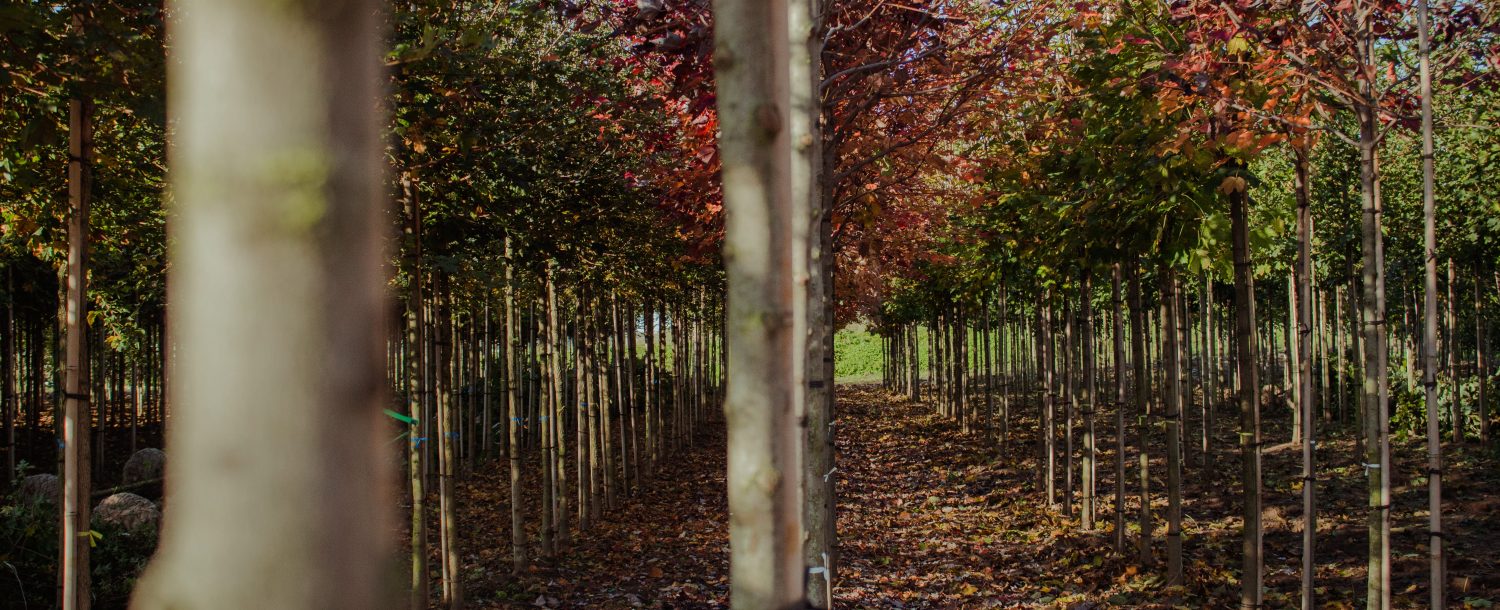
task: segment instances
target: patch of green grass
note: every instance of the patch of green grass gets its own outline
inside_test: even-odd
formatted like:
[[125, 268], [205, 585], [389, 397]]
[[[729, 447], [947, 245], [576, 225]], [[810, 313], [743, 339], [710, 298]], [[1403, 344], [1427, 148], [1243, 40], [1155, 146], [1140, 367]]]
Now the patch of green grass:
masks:
[[836, 382], [879, 381], [882, 373], [882, 348], [880, 336], [868, 331], [864, 325], [856, 324], [836, 332], [834, 336], [834, 365]]
[[[880, 336], [872, 332], [863, 324], [856, 323], [836, 332], [834, 338], [835, 364], [835, 377], [837, 382], [869, 382], [880, 381], [882, 374], [882, 345]], [[928, 358], [927, 331], [923, 327], [919, 332], [919, 365], [925, 376]]]

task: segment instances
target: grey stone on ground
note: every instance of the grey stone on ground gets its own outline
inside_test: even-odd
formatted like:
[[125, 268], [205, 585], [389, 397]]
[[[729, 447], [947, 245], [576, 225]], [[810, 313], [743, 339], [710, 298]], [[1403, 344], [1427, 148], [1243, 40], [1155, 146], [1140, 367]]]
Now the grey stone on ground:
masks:
[[164, 475], [166, 456], [162, 450], [154, 448], [144, 448], [131, 455], [125, 464], [122, 481], [124, 485], [131, 485], [140, 482], [161, 479]]
[[16, 496], [18, 503], [29, 503], [37, 501], [58, 505], [60, 498], [60, 486], [57, 476], [50, 474], [34, 474], [24, 478], [17, 489]]
[[93, 518], [96, 523], [120, 526], [127, 530], [137, 530], [147, 525], [155, 526], [160, 518], [160, 512], [152, 502], [144, 497], [128, 492], [120, 492], [106, 498], [93, 510]]

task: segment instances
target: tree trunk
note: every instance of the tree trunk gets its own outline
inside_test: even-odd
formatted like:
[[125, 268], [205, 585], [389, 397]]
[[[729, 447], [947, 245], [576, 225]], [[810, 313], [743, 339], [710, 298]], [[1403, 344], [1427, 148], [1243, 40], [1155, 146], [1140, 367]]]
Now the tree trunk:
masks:
[[1096, 489], [1095, 472], [1096, 451], [1095, 440], [1094, 415], [1096, 387], [1091, 273], [1086, 267], [1083, 272], [1080, 285], [1082, 352], [1083, 387], [1080, 403], [1082, 407], [1084, 444], [1081, 468], [1082, 482], [1082, 526], [1084, 530], [1094, 530]]
[[834, 381], [832, 371], [832, 278], [831, 226], [825, 223], [831, 203], [830, 188], [822, 169], [827, 163], [819, 121], [821, 110], [822, 2], [818, 0], [787, 0], [786, 39], [789, 117], [785, 136], [790, 145], [789, 186], [790, 261], [793, 276], [792, 341], [794, 359], [791, 391], [798, 422], [802, 422], [801, 447], [802, 520], [804, 531], [802, 553], [805, 566], [805, 597], [813, 608], [831, 608], [836, 555], [835, 536], [833, 417]]
[[1009, 391], [1014, 363], [1011, 334], [1009, 330], [1008, 305], [1008, 295], [1005, 285], [1002, 284], [999, 291], [1000, 307], [999, 335], [997, 339], [997, 367], [1000, 373], [1001, 394], [1000, 439], [1002, 450], [1008, 448], [1010, 425], [1010, 398]]
[[1298, 326], [1300, 308], [1297, 300], [1302, 292], [1297, 283], [1296, 270], [1300, 262], [1300, 252], [1298, 262], [1294, 263], [1293, 273], [1288, 276], [1287, 286], [1288, 292], [1288, 314], [1286, 340], [1287, 365], [1282, 369], [1286, 371], [1284, 387], [1290, 390], [1283, 393], [1288, 396], [1293, 418], [1290, 444], [1301, 445], [1304, 437], [1304, 404], [1299, 372], [1295, 378], [1292, 373], [1299, 370], [1301, 359], [1301, 343], [1304, 339], [1294, 328]]
[[1178, 388], [1180, 398], [1177, 423], [1179, 450], [1176, 455], [1181, 463], [1187, 463], [1191, 445], [1187, 441], [1187, 414], [1193, 404], [1192, 379], [1191, 369], [1193, 360], [1191, 324], [1191, 313], [1188, 303], [1189, 299], [1188, 294], [1174, 272], [1173, 283], [1177, 306], [1177, 317], [1175, 327], [1179, 349], [1178, 358], [1179, 383]]
[[91, 430], [91, 408], [88, 339], [87, 289], [89, 220], [93, 177], [90, 162], [93, 145], [92, 102], [76, 98], [69, 101], [69, 141], [68, 185], [69, 207], [66, 301], [64, 316], [66, 331], [66, 360], [63, 381], [62, 437], [64, 469], [62, 497], [63, 511], [61, 560], [62, 582], [61, 607], [65, 610], [86, 610], [91, 606], [90, 583], [90, 549], [93, 545], [90, 520], [91, 470], [90, 442]]
[[1065, 406], [1064, 421], [1065, 452], [1064, 465], [1064, 514], [1072, 517], [1074, 505], [1074, 473], [1075, 467], [1074, 424], [1079, 404], [1075, 390], [1074, 345], [1075, 309], [1064, 293], [1064, 331], [1062, 357], [1062, 370]]
[[638, 418], [641, 402], [638, 398], [643, 396], [646, 391], [646, 377], [642, 369], [642, 387], [637, 390], [636, 383], [637, 376], [636, 365], [638, 349], [635, 304], [627, 301], [625, 309], [625, 357], [626, 401], [622, 404], [624, 424], [629, 428], [623, 439], [628, 443], [629, 457], [626, 461], [629, 475], [625, 477], [625, 492], [631, 496], [640, 488], [641, 468], [641, 422]]
[[1150, 379], [1147, 365], [1145, 331], [1145, 315], [1141, 292], [1139, 263], [1131, 263], [1128, 296], [1131, 319], [1131, 342], [1134, 385], [1134, 398], [1138, 412], [1137, 426], [1139, 441], [1139, 494], [1140, 506], [1139, 523], [1141, 532], [1138, 546], [1140, 562], [1144, 567], [1153, 563], [1152, 552], [1153, 525], [1150, 504], [1150, 486], [1148, 446], [1148, 437], [1150, 410]]
[[1459, 345], [1457, 333], [1456, 300], [1456, 271], [1454, 261], [1451, 257], [1446, 262], [1447, 275], [1445, 308], [1446, 334], [1447, 339], [1444, 343], [1445, 366], [1450, 386], [1450, 420], [1452, 427], [1452, 439], [1457, 443], [1463, 443], [1466, 439], [1465, 420], [1462, 412], [1461, 397], [1462, 391], [1458, 369], [1458, 361]]
[[520, 401], [517, 357], [521, 349], [521, 339], [518, 331], [519, 319], [515, 304], [512, 252], [510, 238], [506, 236], [504, 248], [504, 327], [502, 331], [506, 346], [503, 357], [509, 449], [508, 454], [509, 469], [512, 560], [512, 574], [524, 573], [528, 560], [527, 555], [528, 537], [526, 533], [523, 506], [524, 499], [522, 483], [523, 462], [522, 458], [524, 439], [522, 426], [524, 410]]
[[1047, 506], [1051, 508], [1057, 506], [1056, 481], [1056, 437], [1054, 420], [1055, 406], [1055, 393], [1052, 318], [1052, 294], [1050, 286], [1046, 291], [1041, 306], [1040, 331], [1043, 391], [1043, 408], [1039, 438], [1045, 463], [1044, 476], [1044, 487], [1046, 491]]
[[992, 350], [993, 346], [991, 341], [992, 331], [989, 301], [987, 297], [981, 300], [982, 322], [981, 351], [984, 382], [984, 401], [983, 414], [984, 430], [987, 443], [994, 443], [994, 397], [993, 393], [994, 383], [994, 376]]
[[1312, 356], [1313, 305], [1311, 249], [1314, 231], [1310, 207], [1311, 194], [1310, 165], [1306, 149], [1295, 145], [1295, 185], [1297, 208], [1296, 224], [1298, 251], [1294, 274], [1292, 303], [1296, 306], [1297, 334], [1298, 412], [1300, 419], [1303, 491], [1303, 535], [1301, 589], [1301, 610], [1313, 610], [1315, 589], [1316, 490], [1315, 443]]
[[1213, 436], [1216, 406], [1219, 398], [1218, 389], [1219, 375], [1218, 336], [1214, 322], [1213, 280], [1209, 274], [1205, 273], [1201, 302], [1203, 320], [1204, 352], [1202, 378], [1203, 395], [1200, 410], [1202, 429], [1200, 453], [1201, 464], [1206, 468], [1213, 460]]
[[539, 425], [540, 460], [542, 473], [541, 522], [541, 554], [546, 557], [553, 557], [555, 550], [557, 504], [555, 432], [555, 405], [558, 400], [557, 381], [559, 377], [556, 350], [556, 292], [550, 265], [543, 277], [546, 318], [545, 323], [545, 336], [533, 338], [540, 344], [539, 354], [546, 362], [539, 362], [539, 391], [536, 421]]
[[1337, 356], [1336, 361], [1338, 399], [1336, 420], [1342, 425], [1346, 422], [1347, 406], [1347, 381], [1346, 360], [1348, 339], [1345, 324], [1345, 316], [1343, 312], [1344, 292], [1344, 285], [1336, 285], [1334, 289], [1335, 309], [1335, 340]]
[[657, 354], [655, 334], [655, 304], [648, 300], [643, 307], [644, 330], [643, 334], [645, 345], [643, 364], [643, 407], [642, 416], [644, 428], [644, 475], [649, 478], [653, 473], [659, 458], [657, 447], [657, 439], [660, 433], [656, 415], [660, 389], [657, 371]]
[[401, 185], [406, 215], [406, 262], [410, 288], [407, 301], [406, 348], [409, 353], [406, 360], [406, 397], [408, 422], [408, 476], [411, 498], [410, 528], [411, 590], [409, 605], [412, 610], [427, 610], [429, 597], [426, 530], [426, 491], [424, 485], [423, 442], [420, 421], [424, 416], [421, 401], [425, 365], [421, 348], [426, 334], [422, 314], [423, 299], [421, 260], [422, 254], [420, 204], [417, 187], [410, 173], [402, 175]]
[[1111, 270], [1112, 321], [1111, 340], [1113, 347], [1113, 363], [1115, 387], [1115, 499], [1113, 529], [1113, 538], [1116, 551], [1122, 554], [1126, 552], [1125, 521], [1125, 437], [1126, 433], [1124, 412], [1126, 398], [1125, 371], [1122, 285], [1122, 272], [1120, 263], [1114, 263]]
[[[626, 412], [630, 404], [628, 379], [624, 373], [626, 360], [624, 345], [624, 322], [617, 293], [611, 290], [606, 320], [607, 330], [605, 356], [606, 373], [611, 391], [608, 405], [601, 410], [605, 421], [601, 427], [606, 438], [603, 455], [605, 474], [605, 507], [612, 510], [618, 506], [619, 499], [626, 495], [630, 472], [629, 455], [629, 439], [626, 423]], [[609, 421], [614, 417], [618, 411], [618, 426]]]
[[1474, 301], [1475, 345], [1475, 371], [1477, 390], [1476, 414], [1479, 420], [1481, 445], [1488, 447], [1491, 439], [1487, 391], [1488, 379], [1488, 372], [1486, 336], [1486, 321], [1484, 317], [1481, 285], [1478, 279], [1483, 273], [1476, 269], [1473, 296]]
[[914, 323], [909, 325], [907, 341], [909, 356], [908, 360], [909, 374], [909, 399], [913, 404], [921, 401], [921, 347], [919, 333], [920, 328], [918, 324]]
[[970, 431], [969, 407], [967, 398], [968, 390], [968, 328], [965, 309], [962, 303], [957, 303], [953, 309], [951, 341], [953, 359], [953, 414], [959, 422], [961, 431], [966, 433]]
[[[1356, 116], [1359, 127], [1362, 281], [1361, 321], [1363, 341], [1363, 418], [1365, 438], [1364, 460], [1369, 489], [1367, 526], [1369, 534], [1367, 585], [1367, 609], [1384, 610], [1390, 608], [1389, 487], [1389, 448], [1387, 435], [1385, 394], [1387, 385], [1384, 286], [1382, 219], [1382, 206], [1378, 189], [1377, 151], [1379, 144], [1377, 111], [1370, 99], [1374, 94], [1369, 79], [1360, 79], [1360, 101], [1356, 108]], [[1372, 71], [1376, 61], [1372, 19], [1368, 8], [1361, 10], [1356, 27], [1358, 61], [1362, 68]]]
[[366, 2], [324, 3], [294, 11], [276, 4], [214, 0], [183, 0], [175, 17], [168, 104], [178, 117], [173, 146], [173, 247], [169, 281], [172, 335], [165, 360], [181, 350], [171, 369], [172, 398], [193, 407], [175, 414], [168, 431], [170, 506], [157, 555], [134, 594], [134, 609], [195, 608], [363, 609], [383, 606], [391, 499], [379, 492], [388, 483], [385, 421], [379, 409], [387, 403], [381, 346], [385, 317], [384, 197], [382, 119], [375, 110], [383, 87], [381, 10]]
[[1316, 370], [1315, 379], [1317, 385], [1315, 402], [1322, 418], [1325, 422], [1331, 419], [1332, 413], [1330, 406], [1329, 394], [1331, 387], [1329, 373], [1330, 366], [1328, 353], [1329, 333], [1327, 324], [1328, 312], [1328, 294], [1326, 290], [1319, 290], [1315, 263], [1310, 265], [1311, 272], [1309, 282], [1312, 287], [1314, 300], [1314, 336], [1316, 340], [1314, 352]]
[[938, 413], [946, 414], [947, 405], [946, 362], [946, 354], [944, 332], [943, 315], [940, 310], [933, 313], [929, 334], [930, 368], [934, 396]]
[[737, 609], [782, 610], [805, 606], [805, 577], [801, 526], [800, 460], [795, 383], [800, 355], [794, 353], [796, 329], [805, 327], [793, 316], [799, 308], [794, 302], [794, 226], [791, 172], [792, 144], [783, 117], [790, 117], [788, 15], [785, 3], [747, 0], [715, 0], [715, 20], [737, 26], [715, 29], [715, 66], [726, 216], [724, 258], [728, 286], [726, 326], [729, 373], [724, 409], [728, 434], [728, 489], [730, 520], [731, 601]]
[[1249, 248], [1248, 223], [1248, 198], [1244, 190], [1240, 189], [1229, 193], [1235, 279], [1236, 330], [1239, 385], [1238, 396], [1240, 411], [1240, 450], [1242, 463], [1243, 505], [1243, 554], [1241, 608], [1245, 610], [1261, 608], [1263, 596], [1262, 586], [1263, 568], [1261, 513], [1261, 454], [1258, 359], [1255, 326], [1256, 317], [1254, 277]]
[[[481, 421], [482, 442], [480, 446], [482, 456], [486, 461], [493, 458], [496, 444], [493, 431], [494, 425], [492, 403], [492, 361], [494, 338], [491, 325], [492, 315], [490, 308], [490, 290], [485, 288], [482, 309], [483, 326], [481, 338], [477, 346], [477, 359], [480, 406], [482, 416]], [[478, 454], [473, 463], [478, 466]]]
[[0, 417], [4, 417], [4, 426], [6, 457], [3, 489], [8, 492], [13, 488], [16, 471], [17, 454], [16, 435], [16, 422], [19, 402], [16, 370], [17, 364], [17, 346], [16, 335], [19, 329], [16, 322], [17, 300], [13, 266], [7, 266], [7, 293], [10, 299], [5, 308], [3, 359], [0, 381], [4, 404], [0, 406]]
[[450, 279], [441, 273], [438, 277], [438, 297], [441, 301], [438, 314], [438, 337], [436, 387], [439, 454], [439, 521], [442, 544], [443, 604], [455, 610], [463, 607], [459, 537], [456, 485], [460, 456], [459, 451], [458, 424], [453, 396], [455, 361], [455, 349], [459, 335], [454, 320], [454, 303]]
[[567, 355], [565, 340], [565, 330], [560, 320], [560, 311], [564, 305], [558, 300], [556, 285], [556, 262], [548, 261], [548, 305], [549, 347], [552, 388], [550, 411], [547, 415], [551, 434], [552, 456], [550, 467], [553, 471], [553, 500], [554, 504], [553, 527], [554, 543], [559, 550], [567, 547], [571, 537], [569, 522], [570, 509], [568, 500], [566, 431], [567, 397], [567, 382], [564, 376], [564, 368]]
[[592, 344], [589, 309], [592, 305], [590, 296], [580, 287], [575, 307], [573, 333], [575, 400], [571, 401], [574, 408], [574, 444], [576, 451], [574, 462], [576, 476], [577, 522], [580, 534], [587, 531], [592, 525], [590, 506], [594, 499], [595, 484], [592, 478], [591, 460], [597, 450], [592, 446], [591, 425], [589, 414], [595, 399], [591, 392]]
[[[1443, 465], [1440, 434], [1441, 409], [1437, 394], [1436, 359], [1437, 312], [1436, 295], [1437, 291], [1434, 144], [1430, 52], [1429, 9], [1427, 0], [1418, 0], [1419, 80], [1422, 149], [1421, 153], [1422, 189], [1424, 228], [1424, 264], [1422, 369], [1426, 418], [1427, 464], [1429, 508], [1429, 607], [1434, 610], [1443, 610], [1446, 606], [1446, 583], [1442, 519], [1442, 487]], [[1478, 283], [1476, 275], [1476, 309], [1478, 305]], [[1481, 355], [1481, 384], [1483, 380], [1483, 363]]]
[[1179, 290], [1174, 270], [1162, 269], [1161, 278], [1162, 323], [1165, 331], [1164, 360], [1164, 378], [1167, 383], [1163, 390], [1165, 401], [1166, 452], [1168, 475], [1168, 510], [1167, 549], [1168, 569], [1166, 583], [1167, 587], [1183, 585], [1182, 535], [1181, 531], [1182, 515], [1182, 470], [1180, 426], [1182, 417], [1182, 395], [1181, 378], [1182, 356], [1178, 319], [1180, 312]]

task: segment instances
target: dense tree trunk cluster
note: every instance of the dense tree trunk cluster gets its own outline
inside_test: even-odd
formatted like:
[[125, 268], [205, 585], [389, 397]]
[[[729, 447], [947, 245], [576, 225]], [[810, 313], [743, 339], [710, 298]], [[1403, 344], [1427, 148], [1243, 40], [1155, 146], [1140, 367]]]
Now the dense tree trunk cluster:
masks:
[[[154, 3], [120, 12], [149, 24], [145, 60], [91, 4], [25, 4], [0, 33], [7, 47], [66, 44], [2, 63], [3, 91], [25, 112], [65, 113], [66, 121], [5, 125], [0, 137], [24, 151], [3, 156], [5, 209], [0, 357], [0, 443], [8, 498], [27, 467], [58, 474], [57, 604], [65, 610], [92, 607], [93, 501], [126, 455], [168, 441], [174, 453], [161, 549], [133, 599], [139, 608], [365, 608], [378, 606], [388, 532], [405, 530], [411, 608], [467, 607], [465, 550], [481, 543], [461, 523], [464, 484], [487, 467], [506, 471], [511, 571], [564, 556], [724, 417], [733, 598], [738, 609], [832, 608], [838, 575], [833, 332], [850, 302], [880, 336], [883, 387], [933, 410], [1002, 460], [1035, 460], [1035, 501], [1082, 531], [1103, 533], [1174, 593], [1192, 579], [1194, 542], [1184, 500], [1192, 480], [1236, 478], [1241, 522], [1240, 608], [1267, 608], [1263, 462], [1269, 450], [1300, 453], [1301, 607], [1318, 608], [1319, 485], [1342, 465], [1362, 477], [1368, 608], [1388, 610], [1393, 600], [1393, 435], [1425, 435], [1430, 607], [1448, 604], [1443, 443], [1492, 445], [1493, 317], [1500, 275], [1484, 243], [1494, 219], [1463, 215], [1471, 243], [1440, 249], [1430, 8], [1419, 0], [1415, 33], [1379, 3], [1343, 2], [1292, 28], [1279, 8], [1177, 3], [1140, 32], [1120, 16], [1058, 4], [975, 27], [993, 6], [733, 0], [677, 8], [699, 21], [683, 32], [647, 28], [667, 11], [662, 2], [638, 2], [627, 18], [599, 8], [489, 14], [467, 26], [411, 6], [386, 14], [366, 1], [287, 6], [229, 0], [184, 0], [174, 11], [173, 62], [162, 62], [167, 19]], [[1387, 261], [1387, 243], [1406, 245], [1382, 191], [1405, 80], [1394, 68], [1417, 44], [1423, 241], [1420, 254]], [[130, 246], [128, 213], [98, 226], [95, 196], [173, 218], [169, 299], [130, 282], [162, 275], [163, 262], [106, 277], [95, 243]], [[1146, 76], [1076, 62], [1059, 81], [1036, 69], [1016, 86], [1001, 76], [1056, 43], [1027, 21], [1076, 12], [1078, 48], [1120, 36], [1089, 59], [1159, 67]], [[1349, 128], [1341, 239], [1320, 239], [1316, 137]], [[1257, 155], [1285, 142], [1295, 232], [1271, 249], [1274, 206], [1252, 200]], [[162, 193], [167, 116], [133, 140], [117, 133], [145, 104], [119, 95], [134, 77], [168, 94], [173, 151], [170, 199]], [[1262, 80], [1293, 112], [1236, 99], [1252, 60], [1322, 54]], [[1225, 41], [1224, 56], [1138, 55], [1154, 35], [1232, 24], [1195, 37]], [[1051, 118], [1016, 151], [975, 114]], [[606, 51], [592, 32], [607, 20], [650, 44]], [[1083, 109], [1017, 89], [1099, 90]], [[1067, 250], [993, 236], [1057, 227]], [[1088, 234], [1100, 226], [1131, 234], [1160, 219], [1154, 240], [1127, 258], [1129, 235]], [[1459, 4], [1438, 37], [1471, 44], [1453, 32], [1486, 18]], [[499, 134], [464, 128], [470, 114], [504, 127], [530, 122], [547, 129]], [[91, 65], [92, 29], [106, 29], [113, 69]], [[947, 234], [885, 258], [877, 251], [922, 230]], [[835, 255], [851, 257], [849, 286], [874, 294], [835, 294]], [[655, 66], [637, 56], [691, 45], [713, 44]], [[1118, 147], [1080, 164], [1074, 148], [1107, 141]], [[962, 174], [964, 184], [935, 194], [910, 189]], [[388, 525], [389, 488], [400, 487], [401, 528]], [[378, 103], [390, 83], [399, 109], [388, 118]], [[1115, 180], [1148, 165], [1163, 180]], [[1324, 440], [1354, 441], [1355, 451], [1332, 456]], [[537, 47], [537, 31], [579, 36]], [[121, 172], [106, 189], [96, 184], [97, 169]], [[103, 119], [115, 130], [103, 147], [94, 140]], [[666, 187], [684, 159], [694, 174]], [[574, 12], [599, 19], [573, 33]], [[1070, 176], [1060, 187], [1028, 169]], [[945, 248], [976, 242], [980, 258]], [[1034, 422], [1035, 448], [1015, 441]]]
[[[1365, 472], [1378, 471], [1385, 459], [1387, 409], [1366, 406], [1354, 412], [1367, 356], [1360, 351], [1381, 338], [1356, 334], [1370, 313], [1344, 305], [1345, 294], [1361, 294], [1366, 277], [1313, 278], [1312, 224], [1304, 189], [1297, 227], [1300, 244], [1288, 283], [1253, 282], [1247, 249], [1236, 249], [1243, 272], [1233, 287], [1203, 275], [1188, 283], [1169, 267], [1158, 267], [1149, 277], [1140, 264], [1123, 265], [1107, 292], [1094, 287], [1088, 267], [1061, 282], [1069, 288], [1028, 293], [1001, 286], [927, 302], [928, 319], [905, 317], [898, 307], [880, 328], [884, 388], [912, 399], [927, 399], [961, 431], [1001, 430], [993, 439], [998, 455], [1019, 458], [1006, 443], [1016, 405], [1034, 404], [1028, 421], [1039, 422], [1035, 459], [1038, 501], [1075, 519], [1081, 530], [1109, 527], [1118, 549], [1135, 535], [1139, 561], [1146, 566], [1165, 556], [1164, 581], [1181, 582], [1192, 543], [1183, 546], [1183, 477], [1224, 477], [1222, 456], [1239, 449], [1245, 521], [1243, 608], [1262, 607], [1261, 452], [1272, 447], [1298, 448], [1302, 455], [1303, 598], [1311, 600], [1316, 587], [1317, 489], [1326, 462], [1343, 463], [1349, 456], [1330, 456], [1321, 441], [1377, 430], [1381, 435], [1358, 456]], [[1435, 389], [1461, 387], [1461, 374], [1445, 379], [1434, 374], [1431, 397], [1444, 404], [1429, 411], [1434, 447], [1438, 447], [1438, 426], [1458, 413], [1456, 429], [1478, 434], [1494, 414], [1481, 410], [1477, 388], [1470, 401]], [[1477, 372], [1490, 345], [1452, 343], [1423, 349], [1391, 352], [1470, 359]], [[1438, 328], [1445, 318], [1406, 311], [1390, 335], [1401, 347], [1416, 340], [1419, 319]], [[1262, 416], [1284, 418], [1285, 438], [1265, 437]], [[1240, 413], [1236, 431], [1220, 426], [1226, 408]], [[1421, 434], [1425, 419], [1405, 419], [1403, 432]], [[1419, 288], [1402, 293], [1404, 308], [1419, 304]], [[1442, 454], [1434, 449], [1432, 482], [1436, 485]], [[1099, 494], [1099, 474], [1106, 474], [1113, 493]], [[1388, 488], [1377, 478], [1372, 497], [1385, 498]], [[1099, 453], [1112, 446], [1111, 463], [1100, 464]], [[1095, 433], [1095, 414], [1112, 423]], [[1134, 460], [1139, 477], [1126, 475]], [[1198, 298], [1192, 298], [1188, 285], [1198, 285]], [[1434, 516], [1434, 539], [1443, 530]], [[1473, 337], [1485, 326], [1478, 316]], [[1166, 512], [1152, 507], [1163, 498]], [[1372, 503], [1372, 514], [1387, 509]]]
[[[723, 310], [701, 290], [646, 299], [621, 294], [602, 284], [564, 284], [567, 273], [550, 263], [533, 272], [522, 261], [506, 259], [501, 283], [476, 283], [421, 263], [420, 232], [409, 223], [405, 306], [387, 344], [392, 381], [404, 407], [389, 416], [406, 429], [399, 433], [405, 448], [411, 548], [413, 607], [426, 607], [430, 571], [439, 572], [442, 603], [454, 608], [463, 606], [461, 548], [467, 544], [457, 522], [457, 482], [491, 461], [509, 465], [512, 569], [521, 573], [534, 558], [552, 559], [627, 499], [643, 492], [661, 463], [691, 446], [707, 421], [715, 418], [723, 387]], [[541, 479], [540, 497], [527, 497], [523, 480]], [[429, 543], [438, 547], [439, 566], [428, 569]], [[412, 198], [405, 204], [409, 214], [421, 206]], [[434, 492], [438, 507], [434, 529], [431, 509]]]

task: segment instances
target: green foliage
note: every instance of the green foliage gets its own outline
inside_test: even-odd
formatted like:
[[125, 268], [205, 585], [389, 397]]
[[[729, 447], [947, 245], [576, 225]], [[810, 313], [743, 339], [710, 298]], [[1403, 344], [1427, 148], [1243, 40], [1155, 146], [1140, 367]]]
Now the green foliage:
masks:
[[1390, 421], [1390, 432], [1400, 438], [1411, 436], [1420, 436], [1425, 434], [1426, 418], [1426, 408], [1423, 388], [1419, 385], [1408, 385], [1403, 375], [1391, 374], [1390, 379], [1389, 396], [1394, 408]]
[[100, 536], [96, 546], [91, 553], [92, 580], [94, 596], [101, 607], [123, 605], [127, 602], [136, 583], [156, 549], [159, 534], [154, 527], [147, 527], [134, 531], [112, 526], [103, 525], [97, 530]]
[[28, 503], [0, 505], [0, 568], [9, 573], [6, 578], [0, 578], [0, 599], [24, 601], [26, 606], [49, 607], [56, 592], [56, 561], [58, 544], [56, 508], [48, 502], [37, 501]]
[[[50, 503], [38, 500], [33, 502], [0, 504], [0, 601], [0, 608], [53, 608], [57, 591], [56, 564], [58, 549], [58, 509]], [[107, 525], [97, 525], [97, 541], [91, 552], [92, 590], [96, 607], [124, 607], [137, 579], [157, 546], [156, 528], [147, 527], [133, 532]]]
[[869, 331], [863, 324], [856, 324], [836, 332], [834, 336], [834, 363], [836, 381], [843, 382], [878, 381], [881, 377], [883, 362], [881, 337]]
[[392, 129], [397, 145], [392, 152], [396, 172], [414, 182], [422, 212], [424, 263], [453, 275], [470, 290], [496, 282], [504, 239], [512, 242], [512, 261], [534, 276], [554, 260], [565, 284], [608, 281], [618, 287], [658, 295], [681, 292], [704, 278], [682, 268], [683, 245], [665, 212], [657, 207], [671, 164], [661, 156], [676, 136], [658, 87], [641, 82], [628, 71], [624, 51], [603, 33], [584, 33], [559, 22], [553, 13], [541, 7], [510, 5], [503, 11], [475, 11], [461, 15], [445, 5], [401, 6], [396, 14], [396, 33], [389, 61], [395, 65]]
[[[836, 332], [834, 337], [835, 347], [835, 376], [838, 382], [858, 382], [877, 381], [881, 378], [882, 368], [881, 338], [877, 331], [861, 323], [856, 323]], [[918, 365], [922, 375], [926, 376], [929, 357], [927, 342], [928, 333], [926, 328], [918, 328]]]
[[[13, 50], [0, 69], [0, 177], [0, 264], [29, 275], [38, 267], [47, 267], [54, 277], [66, 259], [67, 184], [70, 102], [77, 99], [89, 103], [94, 147], [90, 165], [92, 180], [90, 299], [91, 322], [113, 350], [139, 349], [145, 328], [159, 320], [165, 299], [165, 23], [161, 2], [150, 0], [126, 0], [114, 3], [19, 1], [0, 9], [0, 43]], [[23, 289], [24, 307], [36, 310], [55, 310], [55, 293]]]

